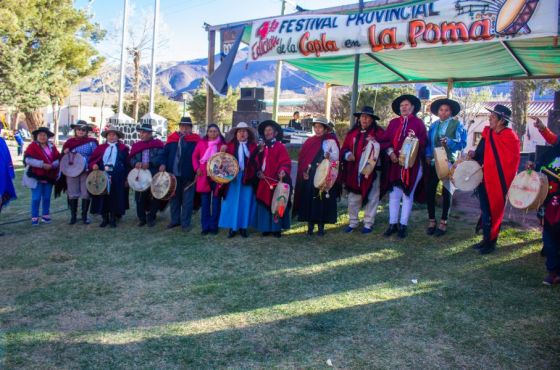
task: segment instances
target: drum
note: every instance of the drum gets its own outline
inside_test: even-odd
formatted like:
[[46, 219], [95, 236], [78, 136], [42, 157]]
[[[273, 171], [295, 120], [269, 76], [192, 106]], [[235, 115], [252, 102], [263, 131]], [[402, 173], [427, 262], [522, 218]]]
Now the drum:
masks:
[[457, 189], [464, 191], [473, 191], [481, 183], [483, 178], [483, 174], [482, 167], [476, 161], [472, 160], [466, 160], [464, 161], [456, 162], [452, 168], [452, 172], [451, 176], [452, 182]]
[[375, 169], [377, 161], [379, 157], [380, 151], [380, 146], [378, 142], [372, 140], [368, 142], [368, 143], [360, 159], [359, 168], [359, 173], [364, 175], [367, 179]]
[[282, 218], [288, 205], [290, 194], [290, 184], [279, 181], [277, 185], [273, 194], [271, 206], [271, 212], [275, 217], [278, 216]]
[[406, 169], [412, 168], [415, 163], [419, 148], [419, 142], [417, 138], [413, 136], [408, 136], [404, 141], [401, 149], [399, 155], [399, 164]]
[[516, 175], [510, 187], [508, 194], [508, 198], [510, 203], [514, 208], [532, 211], [537, 210], [544, 202], [548, 193], [548, 178], [543, 174], [533, 170], [525, 170]]
[[328, 159], [324, 159], [319, 165], [315, 173], [314, 180], [314, 187], [317, 188], [321, 192], [327, 192], [327, 198], [328, 196], [328, 192], [334, 185], [338, 176], [338, 161], [334, 161], [332, 162]]
[[441, 147], [434, 148], [435, 167], [437, 175], [440, 180], [445, 180], [449, 178], [451, 173], [450, 168], [451, 167], [448, 158], [445, 148]]
[[177, 183], [176, 177], [174, 175], [167, 172], [159, 172], [153, 176], [152, 181], [150, 186], [152, 195], [155, 198], [161, 200], [167, 200], [171, 198], [174, 194], [176, 189]]
[[95, 196], [102, 195], [107, 193], [108, 178], [107, 174], [103, 171], [99, 170], [93, 170], [88, 174], [86, 181], [86, 186], [89, 193]]
[[137, 192], [141, 192], [145, 191], [149, 189], [152, 181], [152, 176], [149, 170], [142, 169], [138, 169], [134, 168], [129, 173], [127, 179], [130, 188]]
[[82, 154], [69, 152], [63, 156], [60, 162], [60, 167], [61, 171], [65, 176], [70, 177], [78, 177], [85, 169], [85, 160]]
[[238, 163], [236, 159], [233, 155], [227, 153], [219, 152], [213, 155], [207, 162], [207, 172], [209, 177], [215, 182], [219, 184], [226, 184], [232, 181], [237, 175], [239, 171], [239, 167]]
[[540, 0], [505, 0], [497, 16], [496, 23], [496, 32], [500, 35], [514, 35], [522, 30], [529, 31], [527, 24], [535, 11]]

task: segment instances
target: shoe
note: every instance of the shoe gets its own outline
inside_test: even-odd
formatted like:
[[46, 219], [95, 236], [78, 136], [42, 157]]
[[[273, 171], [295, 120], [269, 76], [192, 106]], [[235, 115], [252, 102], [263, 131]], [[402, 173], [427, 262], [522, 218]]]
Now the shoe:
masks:
[[142, 227], [146, 225], [147, 224], [146, 220], [140, 220], [138, 224], [138, 227]]
[[246, 229], [240, 229], [240, 235], [244, 238], [248, 238], [248, 234]]
[[364, 227], [363, 229], [362, 227], [361, 233], [364, 234], [368, 234], [372, 232], [373, 231], [372, 228]]
[[312, 223], [308, 223], [307, 235], [310, 236], [314, 235], [313, 234], [315, 225]]
[[39, 226], [39, 219], [37, 218], [32, 218], [31, 223], [32, 226]]
[[472, 245], [471, 247], [476, 250], [479, 250], [485, 247], [486, 246], [486, 242], [484, 239], [479, 242]]
[[232, 229], [230, 229], [228, 233], [227, 238], [232, 238], [236, 236], [237, 235], [237, 231], [235, 231]]
[[405, 225], [399, 224], [398, 231], [398, 237], [402, 239], [406, 238], [407, 234], [407, 225]]
[[109, 219], [108, 214], [103, 214], [103, 216], [102, 223], [98, 226], [101, 228], [103, 228], [109, 225]]
[[166, 225], [166, 229], [170, 229], [180, 226], [180, 224], [172, 223], [168, 223], [170, 224]]
[[219, 230], [217, 229], [214, 229], [210, 230], [210, 233], [213, 235], [217, 235], [219, 232]]
[[281, 238], [281, 232], [273, 232], [272, 235], [276, 238]]
[[52, 219], [48, 216], [42, 216], [41, 218], [41, 222], [46, 224], [50, 224], [52, 221]]
[[116, 228], [117, 226], [117, 218], [112, 214], [110, 214], [109, 217], [109, 224], [111, 228]]
[[265, 237], [267, 237], [271, 235], [271, 232], [262, 232], [262, 236]]
[[560, 284], [560, 277], [556, 272], [552, 272], [547, 275], [543, 281], [543, 284], [546, 285], [550, 286], [558, 284]]
[[429, 226], [426, 230], [426, 234], [429, 235], [434, 235], [434, 234], [436, 230], [436, 225], [435, 227], [436, 221], [434, 220], [429, 220], [429, 221], [434, 223], [434, 226]]
[[354, 228], [349, 225], [345, 227], [343, 231], [346, 233], [350, 233], [354, 231]]
[[398, 231], [398, 225], [396, 224], [390, 224], [386, 230], [383, 235], [386, 237], [388, 237], [390, 236]]
[[479, 249], [479, 253], [482, 255], [484, 255], [492, 253], [496, 248], [496, 241], [490, 241], [486, 243], [486, 244], [483, 248]]
[[147, 226], [150, 227], [154, 227], [156, 224], [155, 220], [151, 219], [153, 220], [149, 220], [147, 223]]
[[192, 227], [190, 226], [182, 226], [181, 229], [181, 231], [185, 233], [189, 233], [192, 229]]
[[317, 235], [321, 237], [325, 235], [324, 224], [319, 224], [318, 226], [318, 230]]
[[201, 235], [208, 235], [209, 234], [209, 230], [202, 230], [201, 233]]
[[71, 218], [68, 224], [71, 225], [72, 225], [76, 224], [77, 220], [77, 215], [78, 199], [69, 199], [68, 201], [71, 214]]
[[87, 225], [91, 223], [91, 222], [88, 217], [88, 213], [89, 209], [90, 201], [89, 199], [82, 199], [81, 207], [81, 211], [82, 221], [84, 225]]
[[[439, 237], [444, 236], [447, 230], [447, 221], [441, 219], [439, 227], [435, 230], [434, 235], [435, 237]], [[443, 226], [445, 229], [440, 228]]]

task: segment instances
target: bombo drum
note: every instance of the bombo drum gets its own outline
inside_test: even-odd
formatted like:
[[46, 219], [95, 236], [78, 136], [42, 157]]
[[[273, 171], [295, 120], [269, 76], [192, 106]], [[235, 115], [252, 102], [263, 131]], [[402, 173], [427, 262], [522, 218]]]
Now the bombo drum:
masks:
[[159, 172], [153, 176], [150, 188], [153, 197], [160, 200], [167, 200], [171, 198], [174, 194], [176, 189], [177, 183], [176, 177], [174, 175], [167, 172]]
[[207, 172], [209, 177], [215, 182], [219, 184], [226, 184], [232, 181], [237, 175], [239, 171], [239, 165], [237, 159], [231, 154], [222, 152], [218, 152], [213, 155], [207, 162]]
[[95, 196], [106, 194], [107, 190], [108, 178], [106, 172], [99, 170], [93, 170], [88, 174], [86, 181], [86, 186], [89, 193]]
[[415, 163], [419, 148], [419, 142], [417, 138], [413, 136], [408, 136], [404, 141], [399, 154], [399, 164], [406, 169], [412, 168]]
[[450, 165], [447, 154], [446, 149], [442, 147], [438, 147], [434, 149], [435, 169], [438, 177], [440, 180], [444, 180], [448, 179], [451, 173], [450, 170]]
[[138, 169], [134, 168], [129, 172], [127, 179], [129, 185], [132, 190], [139, 192], [147, 191], [150, 187], [152, 179], [152, 176], [149, 170], [143, 169]]
[[515, 208], [525, 210], [537, 210], [544, 202], [548, 193], [548, 181], [547, 176], [533, 170], [525, 170], [516, 175], [510, 187], [508, 194], [508, 198], [511, 205]]
[[85, 159], [81, 154], [77, 153], [69, 152], [63, 156], [60, 162], [60, 167], [61, 171], [65, 176], [70, 177], [78, 177], [85, 169]]
[[368, 178], [375, 169], [379, 157], [380, 151], [380, 146], [378, 142], [372, 140], [368, 142], [368, 143], [360, 159], [359, 166], [359, 173], [364, 175], [365, 178]]
[[482, 168], [476, 161], [472, 160], [466, 160], [464, 161], [456, 162], [452, 169], [452, 182], [457, 189], [464, 191], [471, 191], [475, 190], [482, 181], [483, 177], [483, 173]]
[[338, 176], [338, 161], [332, 161], [332, 162], [328, 159], [324, 159], [319, 165], [316, 170], [314, 178], [314, 187], [318, 189], [321, 192], [328, 192], [334, 185]]

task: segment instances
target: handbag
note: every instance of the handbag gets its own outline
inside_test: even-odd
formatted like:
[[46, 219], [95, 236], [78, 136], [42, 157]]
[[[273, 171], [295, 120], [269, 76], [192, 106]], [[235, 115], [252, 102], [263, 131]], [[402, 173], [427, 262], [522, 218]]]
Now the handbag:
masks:
[[26, 166], [22, 179], [22, 185], [25, 187], [29, 189], [35, 189], [37, 186], [37, 179], [33, 178], [28, 175], [28, 170], [29, 172], [30, 168], [29, 166]]

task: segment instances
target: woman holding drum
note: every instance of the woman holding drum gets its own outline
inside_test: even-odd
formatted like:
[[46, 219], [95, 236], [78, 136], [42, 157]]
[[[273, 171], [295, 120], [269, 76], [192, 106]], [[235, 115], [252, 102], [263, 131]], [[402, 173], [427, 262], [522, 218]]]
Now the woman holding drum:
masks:
[[290, 210], [291, 206], [289, 201], [291, 184], [290, 174], [291, 170], [291, 159], [285, 146], [282, 142], [283, 133], [279, 124], [272, 120], [266, 120], [259, 125], [258, 130], [264, 141], [259, 144], [257, 159], [258, 170], [257, 175], [259, 179], [256, 192], [257, 203], [253, 226], [265, 236], [272, 235], [280, 239], [282, 229], [290, 229]]
[[[432, 115], [437, 115], [439, 119], [432, 123], [429, 129], [426, 150], [427, 178], [427, 204], [429, 220], [429, 225], [427, 229], [427, 234], [439, 237], [446, 233], [449, 212], [451, 201], [449, 174], [444, 174], [455, 161], [459, 153], [466, 147], [467, 133], [463, 125], [455, 118], [459, 113], [461, 109], [459, 103], [451, 99], [438, 99], [431, 104], [430, 108]], [[437, 189], [440, 179], [443, 183], [442, 194], [443, 199], [442, 210], [442, 214], [439, 226], [436, 229], [435, 208], [435, 201]], [[443, 167], [440, 171], [436, 166]], [[444, 157], [435, 157], [443, 155]]]
[[[324, 227], [325, 223], [333, 224], [337, 223], [337, 200], [339, 191], [336, 186], [327, 191], [315, 187], [315, 180], [318, 170], [323, 163], [327, 163], [327, 172], [318, 175], [331, 176], [330, 171], [338, 172], [339, 144], [327, 120], [323, 118], [313, 118], [312, 124], [315, 135], [307, 139], [304, 143], [299, 154], [297, 176], [294, 199], [294, 214], [298, 215], [300, 221], [308, 222], [307, 235], [313, 235], [315, 224], [318, 225], [318, 236], [324, 236]], [[336, 174], [333, 179], [332, 186], [336, 180]], [[332, 181], [326, 178], [322, 181]]]
[[[97, 139], [88, 137], [88, 132], [92, 131], [92, 127], [83, 120], [79, 120], [76, 124], [72, 124], [70, 128], [74, 129], [75, 136], [67, 140], [63, 146], [62, 162], [61, 166], [62, 172], [66, 174], [67, 195], [68, 195], [71, 217], [69, 224], [72, 225], [77, 222], [77, 216], [78, 200], [82, 198], [81, 208], [82, 224], [89, 224], [88, 212], [90, 203], [90, 195], [88, 192], [86, 182], [88, 174], [87, 170], [89, 158], [98, 145]], [[64, 164], [77, 167], [76, 176], [69, 175], [69, 172], [65, 171]]]
[[42, 202], [42, 211], [41, 222], [46, 223], [51, 223], [50, 210], [50, 202], [53, 185], [57, 180], [59, 172], [59, 159], [60, 155], [55, 145], [49, 142], [49, 138], [55, 136], [47, 127], [42, 127], [32, 132], [34, 141], [26, 148], [24, 155], [24, 162], [27, 167], [25, 179], [29, 177], [26, 186], [31, 188], [31, 207], [32, 225], [39, 225], [39, 210]]
[[256, 131], [245, 122], [240, 122], [228, 132], [226, 137], [227, 145], [222, 145], [221, 151], [234, 156], [238, 163], [239, 171], [233, 181], [228, 184], [223, 186], [221, 192], [224, 198], [222, 202], [222, 207], [219, 220], [219, 227], [224, 228], [229, 228], [228, 238], [235, 237], [239, 233], [244, 238], [248, 237], [247, 230], [254, 216], [256, 208], [256, 203], [255, 194], [253, 186], [257, 180], [256, 171], [257, 135]]
[[383, 138], [384, 130], [376, 124], [379, 118], [375, 113], [373, 108], [369, 106], [364, 106], [361, 111], [354, 114], [357, 119], [354, 125], [347, 134], [341, 149], [342, 170], [341, 177], [348, 194], [348, 203], [349, 225], [343, 230], [348, 234], [358, 227], [359, 221], [358, 215], [361, 208], [364, 207], [364, 226], [361, 232], [365, 234], [371, 233], [377, 211], [377, 207], [380, 199], [381, 169], [382, 158], [379, 141]]
[[392, 189], [389, 196], [389, 226], [384, 235], [388, 237], [395, 233], [401, 238], [406, 238], [408, 221], [411, 213], [416, 191], [422, 177], [422, 167], [427, 139], [427, 134], [424, 122], [416, 116], [421, 107], [421, 101], [414, 95], [402, 95], [393, 101], [392, 106], [393, 111], [400, 116], [391, 120], [385, 133], [382, 147], [390, 157], [390, 161], [387, 174], [389, 185]]
[[520, 160], [520, 143], [516, 134], [508, 125], [511, 115], [511, 110], [505, 106], [498, 104], [490, 111], [489, 126], [485, 127], [482, 133], [482, 138], [475, 151], [470, 151], [469, 156], [475, 160], [482, 166], [483, 180], [477, 189], [480, 203], [481, 213], [477, 228], [483, 230], [483, 240], [473, 246], [482, 254], [488, 254], [495, 250], [504, 213], [506, 197], [510, 186], [516, 174]]
[[196, 191], [201, 194], [201, 221], [202, 235], [206, 235], [210, 233], [214, 234], [218, 234], [218, 224], [221, 206], [218, 191], [218, 185], [208, 176], [207, 167], [207, 163], [213, 155], [219, 151], [225, 140], [216, 124], [208, 124], [206, 135], [197, 143], [192, 158], [193, 167], [196, 172]]
[[91, 171], [98, 171], [99, 175], [106, 176], [107, 187], [104, 193], [99, 195], [93, 195], [92, 199], [91, 214], [102, 214], [102, 223], [98, 226], [105, 227], [109, 224], [112, 228], [116, 227], [117, 219], [123, 216], [128, 208], [128, 190], [125, 186], [128, 169], [127, 160], [130, 148], [120, 141], [125, 136], [122, 132], [115, 128], [108, 126], [101, 134], [102, 137], [106, 138], [106, 142], [98, 146], [90, 157], [88, 166]]

